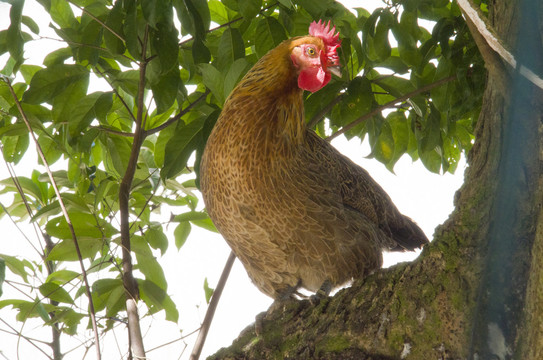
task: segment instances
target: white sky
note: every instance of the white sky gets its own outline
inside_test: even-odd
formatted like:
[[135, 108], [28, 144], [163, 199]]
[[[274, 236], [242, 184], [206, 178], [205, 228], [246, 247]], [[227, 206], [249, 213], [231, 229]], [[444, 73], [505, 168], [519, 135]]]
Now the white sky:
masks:
[[[172, 240], [168, 253], [160, 260], [165, 270], [169, 286], [168, 291], [180, 311], [179, 325], [164, 321], [162, 312], [142, 320], [147, 350], [171, 340], [178, 339], [181, 329], [185, 335], [196, 329], [205, 315], [203, 284], [205, 276], [214, 288], [230, 250], [222, 238], [218, 235], [193, 227], [193, 231], [179, 254], [175, 251]], [[409, 216], [421, 226], [429, 238], [433, 237], [434, 228], [445, 221], [452, 209], [454, 193], [462, 183], [465, 164], [463, 159], [455, 175], [435, 175], [426, 170], [420, 162], [412, 163], [409, 157], [405, 156], [395, 166], [395, 175], [389, 172], [380, 162], [363, 157], [370, 153], [368, 143], [361, 144], [358, 140], [347, 141], [341, 137], [332, 142], [340, 151], [365, 168], [389, 194], [401, 212]], [[262, 294], [252, 285], [240, 263], [236, 261], [219, 305], [201, 359], [213, 353], [220, 347], [229, 345], [244, 327], [253, 322], [256, 314], [266, 310], [271, 303], [271, 299]], [[0, 252], [5, 254], [35, 256], [30, 247], [12, 223], [5, 216], [0, 223], [0, 228], [3, 234], [0, 244]], [[126, 332], [120, 327], [115, 336], [107, 336], [108, 340], [102, 344], [104, 359], [120, 359], [126, 348]], [[57, 41], [41, 40], [25, 46], [25, 57], [35, 64], [41, 64], [44, 55], [60, 45]], [[185, 346], [182, 341], [147, 353], [149, 359], [177, 359]], [[17, 337], [1, 334], [0, 359], [16, 359]], [[34, 18], [44, 35], [54, 36], [40, 17], [41, 6], [27, 0], [24, 13]], [[49, 331], [40, 327], [40, 322], [30, 322], [24, 325], [24, 333], [48, 340]], [[32, 357], [40, 359], [44, 356], [23, 340], [19, 340], [19, 356], [25, 359]], [[36, 163], [34, 151], [28, 150], [32, 155], [16, 168], [17, 175], [29, 176]], [[9, 4], [0, 3], [0, 30], [6, 29], [9, 23]], [[412, 258], [417, 254], [402, 254], [396, 257], [385, 253], [385, 265]], [[20, 329], [21, 324], [14, 322], [14, 312], [9, 309], [1, 309], [0, 317]], [[188, 345], [181, 358], [188, 359], [195, 336], [185, 339]], [[0, 160], [0, 180], [9, 177], [5, 164]], [[18, 295], [4, 283], [4, 299]], [[365, 1], [362, 6], [367, 6], [369, 11], [381, 3], [373, 1]], [[77, 351], [66, 356], [65, 360], [82, 358], [81, 352]], [[68, 341], [63, 344], [64, 351], [76, 345], [78, 341]], [[363, 3], [354, 0], [344, 0], [346, 5]], [[5, 63], [6, 57], [0, 57], [0, 68]], [[173, 239], [173, 227], [169, 229], [169, 238]], [[3, 204], [9, 204], [5, 197], [0, 197]], [[87, 358], [95, 358], [92, 349]], [[7, 329], [4, 324], [0, 322], [0, 329]], [[144, 313], [144, 305], [140, 303], [140, 307]], [[33, 234], [24, 227], [29, 236]], [[85, 336], [90, 337], [91, 333], [87, 331]], [[164, 215], [170, 216], [165, 210]]]

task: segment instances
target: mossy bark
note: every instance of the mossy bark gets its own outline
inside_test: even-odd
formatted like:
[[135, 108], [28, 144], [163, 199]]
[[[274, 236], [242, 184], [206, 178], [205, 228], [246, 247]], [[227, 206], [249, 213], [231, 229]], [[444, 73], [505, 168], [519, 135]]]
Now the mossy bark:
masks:
[[[292, 302], [268, 314], [263, 321], [262, 335], [256, 336], [253, 324], [245, 329], [229, 348], [221, 350], [208, 359], [460, 359], [479, 357], [483, 359], [543, 359], [543, 216], [541, 212], [543, 147], [543, 92], [529, 84], [528, 95], [523, 99], [521, 111], [511, 118], [511, 90], [516, 74], [505, 66], [493, 66], [489, 73], [480, 116], [475, 130], [476, 142], [469, 155], [464, 184], [455, 197], [455, 211], [445, 223], [437, 228], [432, 243], [426, 246], [418, 260], [382, 270], [338, 292], [334, 297], [322, 300], [316, 307], [307, 301]], [[496, 216], [504, 207], [504, 194], [513, 196], [516, 201], [510, 224], [511, 235], [508, 239], [516, 244], [511, 252], [505, 255], [509, 274], [514, 281], [503, 291], [505, 314], [496, 325], [483, 315], [496, 303], [488, 296], [489, 261], [493, 260], [496, 232], [501, 224], [496, 223]], [[517, 1], [497, 0], [491, 5], [489, 18], [497, 34], [509, 44], [515, 45], [519, 5]], [[512, 182], [507, 180], [507, 152], [511, 151], [509, 135], [518, 125], [524, 129], [521, 148], [515, 148], [516, 170]]]

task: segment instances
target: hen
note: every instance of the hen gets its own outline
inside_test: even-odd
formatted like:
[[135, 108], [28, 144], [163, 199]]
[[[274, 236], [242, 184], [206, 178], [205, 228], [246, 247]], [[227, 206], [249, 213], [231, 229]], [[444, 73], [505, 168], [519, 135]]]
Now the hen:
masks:
[[315, 92], [327, 84], [340, 63], [336, 49], [341, 45], [334, 28], [320, 21], [309, 26], [309, 35], [284, 41], [261, 58], [240, 82], [227, 99], [222, 112], [207, 142], [201, 164], [201, 188], [207, 209], [214, 223], [245, 267], [254, 284], [264, 293], [274, 298], [289, 297], [300, 287], [316, 292], [321, 288], [327, 294], [331, 287], [339, 286], [354, 278], [359, 278], [382, 266], [382, 250], [412, 250], [426, 244], [428, 240], [420, 228], [407, 217], [401, 214], [384, 191], [366, 172], [305, 126], [304, 117], [303, 90]]

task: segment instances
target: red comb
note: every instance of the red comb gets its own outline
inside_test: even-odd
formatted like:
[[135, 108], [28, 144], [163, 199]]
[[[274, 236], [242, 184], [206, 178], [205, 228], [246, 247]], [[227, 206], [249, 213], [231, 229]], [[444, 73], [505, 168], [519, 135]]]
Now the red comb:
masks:
[[320, 37], [324, 41], [327, 46], [331, 46], [340, 45], [339, 36], [339, 32], [335, 35], [335, 27], [330, 28], [330, 20], [326, 26], [324, 22], [320, 19], [318, 23], [314, 21], [310, 24], [309, 29], [309, 34], [313, 36]]
[[335, 34], [335, 26], [330, 29], [331, 22], [329, 20], [325, 27], [325, 23], [320, 19], [318, 23], [314, 21], [310, 24], [309, 29], [309, 33], [311, 36], [320, 37], [325, 44], [326, 48], [326, 54], [328, 58], [328, 65], [339, 65], [339, 58], [337, 54], [337, 48], [342, 44], [339, 40], [339, 32]]

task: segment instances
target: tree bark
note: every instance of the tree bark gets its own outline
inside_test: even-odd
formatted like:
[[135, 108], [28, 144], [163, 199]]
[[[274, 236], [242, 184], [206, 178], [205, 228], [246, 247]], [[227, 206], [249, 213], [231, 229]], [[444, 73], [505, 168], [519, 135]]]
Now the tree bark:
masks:
[[[267, 314], [262, 323], [262, 334], [256, 336], [253, 325], [246, 328], [229, 348], [221, 350], [209, 359], [528, 359], [543, 359], [543, 215], [541, 211], [543, 147], [543, 92], [506, 65], [490, 67], [481, 112], [475, 130], [476, 141], [469, 155], [464, 184], [455, 197], [455, 210], [448, 220], [436, 229], [434, 238], [416, 261], [381, 270], [313, 306], [307, 301], [289, 302], [282, 308]], [[523, 50], [516, 38], [528, 41], [523, 32], [522, 21], [527, 22], [527, 14], [520, 20], [521, 1], [495, 0], [489, 7], [489, 21], [498, 35], [512, 49]], [[541, 56], [541, 37], [537, 31], [529, 45], [533, 56]], [[531, 70], [541, 75], [541, 57]]]

